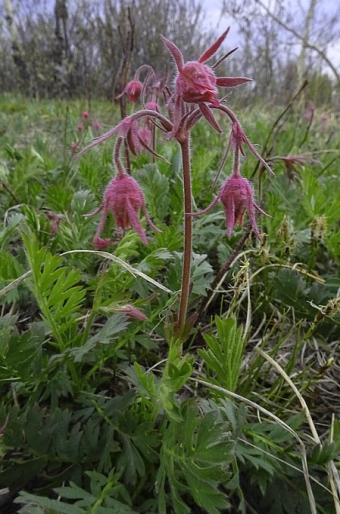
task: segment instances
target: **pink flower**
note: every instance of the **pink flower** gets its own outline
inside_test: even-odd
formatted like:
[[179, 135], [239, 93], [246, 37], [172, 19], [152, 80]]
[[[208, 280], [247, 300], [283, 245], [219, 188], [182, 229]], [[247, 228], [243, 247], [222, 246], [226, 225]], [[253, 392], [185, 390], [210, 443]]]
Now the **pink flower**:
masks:
[[126, 314], [129, 319], [134, 320], [144, 321], [148, 319], [146, 315], [140, 310], [133, 306], [134, 305], [127, 304], [127, 305], [117, 308], [116, 311], [119, 312]]
[[208, 212], [216, 205], [218, 201], [221, 201], [225, 212], [228, 238], [230, 237], [235, 226], [238, 224], [242, 226], [245, 212], [248, 210], [252, 227], [257, 237], [261, 240], [261, 237], [257, 225], [255, 215], [255, 209], [264, 215], [270, 217], [255, 203], [253, 189], [251, 185], [247, 179], [238, 174], [233, 174], [228, 178], [211, 204], [205, 209], [197, 213], [192, 213], [193, 216], [200, 215]]
[[233, 87], [249, 81], [250, 79], [242, 77], [233, 78], [223, 77], [216, 77], [212, 68], [203, 64], [215, 54], [228, 34], [229, 30], [228, 28], [217, 41], [205, 52], [201, 56], [197, 61], [190, 61], [185, 64], [182, 53], [175, 44], [169, 41], [161, 35], [162, 42], [164, 42], [174, 59], [178, 70], [178, 75], [176, 81], [176, 92], [183, 100], [190, 103], [209, 102], [218, 107], [219, 103], [217, 96], [218, 91], [216, 86]]
[[174, 110], [174, 127], [171, 135], [175, 135], [179, 127], [182, 108], [181, 101], [189, 103], [197, 103], [203, 115], [214, 128], [220, 130], [210, 110], [205, 104], [207, 102], [216, 107], [221, 106], [217, 97], [218, 93], [217, 86], [228, 87], [234, 87], [252, 80], [244, 77], [228, 78], [230, 77], [216, 77], [212, 68], [204, 64], [209, 59], [215, 54], [222, 44], [230, 30], [228, 28], [221, 36], [207, 51], [203, 53], [197, 61], [189, 61], [185, 63], [181, 52], [176, 45], [162, 36], [161, 38], [174, 59], [178, 72], [175, 84], [175, 88], [174, 101], [175, 105]]
[[189, 103], [210, 102], [217, 107], [220, 103], [217, 99], [218, 90], [216, 86], [216, 78], [214, 72], [209, 66], [205, 65], [198, 61], [194, 61], [192, 62], [187, 62], [182, 68], [178, 75], [176, 82], [176, 89], [178, 94], [184, 101]]
[[52, 236], [55, 236], [58, 230], [61, 219], [62, 221], [65, 217], [65, 216], [61, 214], [58, 214], [52, 211], [48, 211], [46, 214], [47, 216], [50, 220], [50, 228]]
[[98, 122], [94, 122], [92, 125], [93, 129], [96, 131], [100, 129], [100, 123]]
[[79, 123], [81, 124], [78, 124], [77, 129], [80, 133], [81, 132], [85, 129], [84, 128], [83, 124]]
[[125, 173], [119, 173], [109, 184], [106, 189], [104, 195], [104, 200], [102, 204], [97, 210], [90, 214], [84, 215], [87, 217], [93, 216], [102, 210], [102, 216], [94, 238], [93, 243], [96, 248], [104, 248], [110, 244], [112, 240], [100, 238], [100, 235], [104, 227], [108, 212], [111, 212], [115, 218], [118, 227], [125, 229], [130, 227], [136, 230], [142, 241], [146, 246], [147, 242], [146, 236], [141, 226], [138, 216], [138, 213], [141, 209], [147, 221], [154, 230], [161, 231], [153, 224], [148, 215], [145, 204], [143, 193], [137, 182], [129, 175]]
[[88, 111], [84, 111], [82, 114], [82, 117], [85, 119], [89, 118], [89, 112]]
[[70, 146], [71, 151], [74, 152], [77, 150], [78, 146], [78, 144], [74, 142], [72, 142]]
[[159, 112], [159, 107], [157, 103], [158, 102], [152, 101], [145, 103], [145, 109], [149, 110], [153, 110], [154, 111]]
[[128, 101], [132, 103], [136, 103], [139, 99], [142, 91], [143, 85], [139, 80], [134, 79], [128, 83], [122, 93], [116, 97], [116, 99], [120, 99], [124, 94], [127, 94], [128, 100]]

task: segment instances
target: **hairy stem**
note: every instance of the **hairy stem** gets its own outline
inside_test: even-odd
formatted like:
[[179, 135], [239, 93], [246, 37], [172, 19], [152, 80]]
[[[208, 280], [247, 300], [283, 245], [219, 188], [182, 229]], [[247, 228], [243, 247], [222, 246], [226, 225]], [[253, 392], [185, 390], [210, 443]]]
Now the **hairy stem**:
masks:
[[179, 333], [182, 334], [185, 326], [187, 312], [190, 284], [190, 276], [192, 252], [192, 218], [190, 214], [192, 210], [191, 193], [191, 177], [190, 154], [190, 138], [189, 136], [180, 142], [182, 155], [183, 177], [184, 212], [184, 249], [183, 258], [182, 279], [180, 303], [178, 321], [178, 325]]

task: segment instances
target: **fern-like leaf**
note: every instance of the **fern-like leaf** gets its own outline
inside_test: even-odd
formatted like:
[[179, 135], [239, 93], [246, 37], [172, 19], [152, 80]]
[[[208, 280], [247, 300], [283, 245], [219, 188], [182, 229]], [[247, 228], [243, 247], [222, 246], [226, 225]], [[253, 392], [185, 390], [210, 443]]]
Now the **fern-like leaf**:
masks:
[[62, 266], [61, 267], [62, 259], [59, 255], [53, 255], [44, 248], [40, 248], [34, 234], [26, 232], [22, 235], [25, 246], [27, 258], [32, 271], [31, 280], [31, 288], [41, 311], [43, 317], [61, 349], [65, 349], [68, 342], [68, 330], [72, 326], [77, 327], [77, 319], [76, 315], [79, 310], [86, 292], [83, 286], [79, 285], [81, 277], [79, 270]]

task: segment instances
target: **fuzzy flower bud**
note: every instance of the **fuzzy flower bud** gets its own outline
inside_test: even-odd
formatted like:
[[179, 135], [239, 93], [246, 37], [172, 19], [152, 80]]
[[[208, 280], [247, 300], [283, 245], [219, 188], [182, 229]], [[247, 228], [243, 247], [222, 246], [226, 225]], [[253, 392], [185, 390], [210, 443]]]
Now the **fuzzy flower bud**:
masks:
[[133, 306], [134, 305], [127, 304], [116, 309], [116, 311], [122, 313], [126, 314], [129, 319], [134, 320], [144, 321], [148, 319], [146, 315], [140, 310]]
[[229, 238], [231, 235], [233, 230], [238, 223], [242, 227], [245, 212], [248, 210], [252, 227], [257, 237], [261, 240], [261, 237], [257, 225], [255, 215], [255, 209], [264, 215], [270, 217], [255, 203], [253, 189], [248, 180], [239, 174], [233, 174], [228, 178], [211, 204], [205, 210], [195, 213], [190, 214], [194, 216], [203, 214], [208, 212], [220, 201], [223, 205], [226, 217], [227, 233]]
[[151, 221], [147, 213], [143, 193], [139, 185], [132, 177], [125, 173], [119, 173], [115, 178], [111, 180], [104, 193], [104, 199], [102, 205], [94, 212], [84, 216], [89, 217], [102, 211], [102, 216], [94, 238], [93, 243], [96, 248], [104, 248], [111, 243], [111, 239], [102, 239], [100, 236], [104, 226], [108, 212], [112, 213], [116, 220], [117, 226], [123, 229], [130, 228], [135, 229], [144, 244], [147, 244], [146, 236], [141, 226], [138, 216], [139, 211], [142, 210], [149, 224], [154, 230], [159, 231]]
[[57, 234], [60, 222], [62, 220], [66, 217], [65, 216], [61, 214], [58, 214], [52, 211], [48, 211], [46, 214], [48, 218], [50, 221], [50, 228], [52, 236], [54, 236]]
[[157, 103], [157, 102], [152, 101], [145, 103], [145, 109], [150, 110], [152, 110], [158, 112], [160, 111], [159, 107]]
[[268, 216], [264, 211], [257, 206], [254, 200], [253, 188], [247, 179], [239, 175], [231, 175], [226, 181], [222, 187], [219, 194], [219, 198], [224, 208], [226, 216], [227, 231], [229, 238], [234, 228], [238, 224], [242, 227], [245, 211], [248, 210], [252, 227], [257, 237], [261, 240], [261, 237], [257, 225], [255, 215], [255, 209], [259, 211], [262, 214]]
[[124, 94], [126, 94], [129, 102], [134, 103], [136, 103], [139, 99], [142, 91], [143, 85], [139, 80], [131, 80], [126, 86], [122, 93], [116, 97], [116, 99], [120, 99]]

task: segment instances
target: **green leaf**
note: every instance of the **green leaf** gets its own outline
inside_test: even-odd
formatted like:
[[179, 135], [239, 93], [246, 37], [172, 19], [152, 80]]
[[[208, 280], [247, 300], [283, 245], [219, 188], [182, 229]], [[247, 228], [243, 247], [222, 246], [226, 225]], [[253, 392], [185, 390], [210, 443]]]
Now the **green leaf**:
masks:
[[15, 503], [24, 504], [31, 504], [33, 503], [44, 508], [52, 510], [53, 514], [87, 514], [87, 511], [73, 505], [67, 504], [62, 502], [58, 500], [51, 499], [31, 494], [25, 492], [21, 492], [19, 496], [14, 500]]
[[217, 336], [210, 334], [202, 334], [208, 346], [208, 349], [199, 350], [200, 355], [206, 363], [209, 374], [207, 378], [213, 383], [215, 383], [231, 391], [235, 391], [240, 373], [245, 345], [245, 341], [242, 337], [242, 327], [237, 327], [236, 318], [222, 319], [216, 316], [215, 321], [217, 329]]
[[123, 314], [115, 314], [109, 318], [101, 329], [93, 336], [82, 346], [71, 349], [69, 353], [73, 357], [75, 362], [82, 362], [84, 356], [90, 352], [98, 343], [107, 344], [112, 344], [115, 339], [117, 338], [119, 333], [125, 330], [129, 323], [126, 316]]
[[75, 315], [81, 307], [86, 291], [84, 287], [79, 285], [81, 277], [79, 270], [71, 268], [60, 267], [62, 260], [59, 255], [53, 255], [44, 248], [39, 248], [37, 241], [34, 235], [27, 231], [22, 235], [26, 248], [27, 257], [32, 271], [32, 288], [43, 316], [59, 344], [64, 347], [68, 339], [65, 333], [73, 324], [76, 328], [78, 324]]
[[120, 455], [117, 460], [116, 468], [119, 472], [123, 474], [126, 481], [131, 484], [135, 484], [137, 481], [137, 477], [143, 477], [145, 473], [145, 465], [140, 453], [132, 441], [128, 436], [122, 435], [122, 450]]
[[0, 243], [3, 248], [14, 232], [24, 219], [24, 215], [17, 213], [9, 216], [8, 216], [6, 225], [4, 227], [0, 232]]
[[146, 164], [144, 167], [136, 172], [136, 179], [141, 186], [145, 195], [146, 203], [149, 209], [151, 217], [154, 217], [155, 223], [160, 222], [168, 215], [170, 202], [169, 187], [169, 180], [162, 174], [160, 172], [156, 164]]
[[39, 458], [30, 458], [24, 461], [24, 460], [12, 458], [8, 463], [2, 463], [2, 470], [0, 473], [0, 487], [3, 488], [11, 487], [15, 488], [19, 488], [34, 478], [47, 464], [47, 459], [38, 457]]

